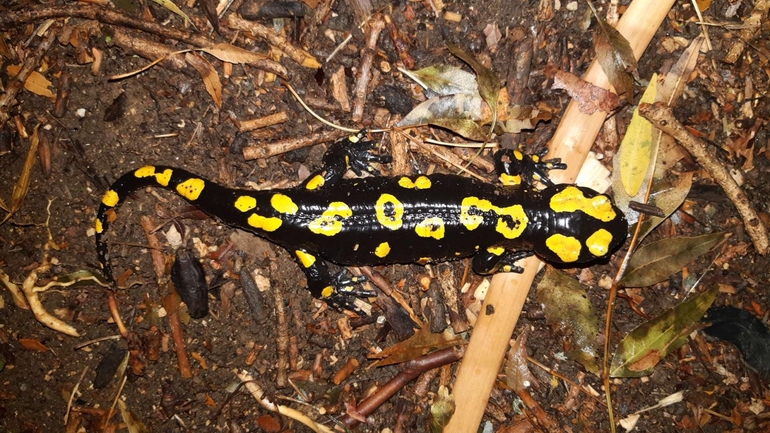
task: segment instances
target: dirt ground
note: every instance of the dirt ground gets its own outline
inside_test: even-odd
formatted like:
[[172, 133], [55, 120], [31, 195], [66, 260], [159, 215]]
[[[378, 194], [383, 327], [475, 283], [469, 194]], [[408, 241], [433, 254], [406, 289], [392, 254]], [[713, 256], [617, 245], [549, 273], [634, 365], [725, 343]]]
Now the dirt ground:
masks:
[[[38, 287], [77, 270], [99, 273], [92, 224], [103, 193], [119, 175], [147, 164], [179, 166], [227, 186], [258, 189], [293, 186], [319, 167], [328, 141], [316, 137], [331, 130], [310, 114], [271, 72], [278, 72], [325, 119], [350, 128], [384, 128], [425, 99], [423, 91], [401, 71], [448, 63], [472, 71], [446, 49], [449, 42], [473, 54], [502, 80], [515, 104], [552, 112], [552, 118], [506, 139], [534, 154], [547, 146], [570, 99], [564, 91], [552, 90], [546, 64], [580, 77], [594, 57], [592, 42], [597, 23], [585, 2], [512, 1], [374, 2], [372, 10], [390, 18], [401, 36], [394, 39], [386, 28], [370, 51], [350, 2], [327, 0], [293, 4], [294, 18], [255, 18], [286, 37], [285, 46], [244, 36], [228, 18], [244, 8], [237, 0], [219, 21], [220, 33], [213, 32], [200, 1], [179, 4], [196, 28], [152, 1], [131, 0], [110, 6], [60, 1], [7, 0], [0, 4], [1, 78], [5, 93], [12, 87], [13, 66], [28, 62], [52, 33], [50, 45], [34, 68], [51, 83], [52, 98], [24, 89], [0, 108], [7, 120], [0, 131], [0, 197], [9, 207], [35, 133], [39, 141], [22, 205], [0, 227], [0, 267], [17, 286], [43, 263], [52, 265], [38, 275]], [[40, 294], [46, 311], [74, 327], [79, 338], [43, 326], [29, 310], [17, 307], [8, 290], [0, 290], [0, 430], [5, 432], [112, 431], [142, 425], [149, 431], [310, 431], [297, 421], [264, 409], [238, 385], [237, 371], [249, 370], [271, 402], [290, 406], [331, 427], [399, 372], [399, 366], [373, 367], [368, 355], [404, 339], [403, 323], [381, 319], [379, 303], [372, 320], [351, 318], [314, 300], [305, 289], [305, 278], [286, 250], [200, 214], [172, 193], [141, 189], [120, 208], [107, 236], [121, 290], [113, 292], [90, 281]], [[708, 30], [711, 49], [699, 57], [674, 116], [708, 143], [721, 163], [743, 179], [742, 189], [766, 223], [770, 193], [770, 151], [767, 140], [770, 31], [766, 1], [713, 0], [703, 13], [704, 27], [689, 2], [676, 2], [639, 62], [634, 92], [637, 102], [652, 74], [666, 72], [693, 39]], [[614, 420], [622, 419], [680, 391], [683, 401], [641, 413], [637, 431], [769, 431], [770, 399], [765, 380], [745, 365], [735, 348], [693, 332], [683, 346], [661, 360], [649, 376], [611, 379]], [[768, 311], [769, 259], [757, 254], [731, 201], [700, 166], [687, 157], [670, 170], [694, 173], [694, 184], [684, 204], [645, 241], [718, 232], [733, 234], [726, 242], [657, 285], [621, 291], [612, 318], [611, 348], [628, 332], [693, 294], [720, 287], [715, 304], [744, 308], [763, 319]], [[568, 331], [547, 325], [541, 304], [531, 295], [512, 338], [527, 334], [526, 353], [572, 382], [564, 382], [530, 363], [536, 383], [525, 402], [501, 380], [492, 392], [480, 430], [500, 432], [549, 431], [611, 431], [600, 377], [563, 355], [573, 347]], [[209, 315], [201, 320], [173, 312], [180, 324], [191, 377], [183, 377], [173, 341], [167, 284], [175, 232], [202, 260], [211, 287]], [[354, 431], [429, 431], [440, 388], [451, 387], [458, 362], [424, 373], [366, 417]], [[204, 53], [188, 53], [124, 78], [110, 78], [141, 70], [154, 57], [132, 43], [175, 51], [200, 46], [199, 37], [268, 54], [273, 66], [227, 63]], [[390, 265], [376, 269], [402, 296], [421, 320], [428, 320], [440, 299], [419, 287], [424, 265]], [[581, 280], [603, 326], [611, 281], [625, 252], [625, 247], [607, 263], [564, 272]], [[594, 149], [608, 169], [634, 109], [622, 103], [609, 117]], [[467, 260], [432, 265], [432, 274], [457, 291], [467, 282], [473, 291], [485, 278], [467, 272]], [[354, 99], [363, 56], [375, 59], [362, 118], [357, 122], [336, 91]], [[244, 149], [281, 140], [307, 138], [315, 145], [264, 158], [244, 159]], [[410, 170], [456, 172], [436, 158], [409, 147], [407, 161]], [[162, 277], [156, 276], [141, 217], [148, 217], [160, 244]], [[322, 64], [320, 69], [305, 67], [278, 51], [288, 45], [303, 48]], [[249, 304], [242, 288], [241, 270], [248, 270], [266, 290]], [[248, 131], [244, 121], [280, 112], [287, 116], [283, 122]], [[445, 129], [421, 127], [414, 135], [450, 141], [458, 137]], [[92, 11], [102, 8], [158, 27], [138, 29], [130, 22]], [[122, 338], [109, 309], [111, 299], [128, 329]], [[741, 25], [759, 14], [761, 26], [752, 34]], [[740, 39], [747, 43], [734, 62], [725, 60]], [[523, 55], [531, 56], [529, 73], [517, 78]], [[573, 390], [579, 382], [596, 391], [590, 398]], [[472, 295], [458, 294], [459, 304], [479, 306]], [[599, 15], [606, 16], [609, 1], [595, 1]], [[221, 102], [206, 87], [221, 82]], [[388, 148], [391, 134], [373, 136]], [[111, 374], [130, 352], [127, 368]], [[476, 169], [492, 183], [494, 175]]]

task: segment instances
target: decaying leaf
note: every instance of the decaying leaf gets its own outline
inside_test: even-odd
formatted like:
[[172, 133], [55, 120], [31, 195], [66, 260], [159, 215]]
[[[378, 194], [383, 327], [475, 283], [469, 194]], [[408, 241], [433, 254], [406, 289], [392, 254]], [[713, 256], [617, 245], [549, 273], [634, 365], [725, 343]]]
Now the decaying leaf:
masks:
[[222, 86], [218, 74], [212, 65], [201, 56], [195, 53], [189, 52], [185, 54], [185, 60], [199, 72], [203, 81], [207, 91], [219, 109], [222, 105]]
[[[649, 169], [652, 157], [657, 150], [657, 146], [653, 149], [653, 131], [652, 124], [640, 115], [637, 107], [634, 111], [627, 130], [619, 148], [620, 168], [620, 178], [627, 195], [633, 197], [638, 193], [641, 186]], [[655, 101], [657, 82], [657, 74], [652, 75], [649, 84], [639, 103], [651, 103]]]
[[[24, 88], [29, 91], [40, 96], [51, 98], [55, 98], [55, 95], [51, 89], [52, 83], [37, 71], [32, 71], [24, 83]], [[15, 76], [21, 70], [21, 65], [7, 65], [6, 70], [9, 76]]]
[[650, 232], [681, 206], [690, 191], [692, 184], [693, 172], [687, 172], [680, 175], [673, 185], [659, 186], [657, 181], [653, 186], [654, 193], [650, 195], [649, 203], [663, 211], [665, 217], [650, 216], [643, 221], [639, 236], [640, 240], [644, 239]]
[[504, 368], [506, 385], [515, 391], [523, 390], [531, 386], [537, 382], [536, 378], [529, 369], [527, 360], [526, 341], [526, 334], [523, 334], [513, 342]]
[[474, 95], [478, 94], [478, 85], [475, 75], [466, 71], [459, 67], [450, 65], [434, 65], [416, 71], [400, 70], [424, 88], [436, 93], [441, 96], [457, 94], [467, 94]]
[[626, 273], [618, 284], [623, 287], [645, 287], [665, 280], [670, 276], [678, 272], [687, 264], [706, 253], [728, 237], [728, 233], [711, 233], [705, 235], [690, 237], [670, 238], [661, 240], [644, 246], [634, 253], [629, 263]]
[[438, 391], [433, 400], [430, 409], [430, 432], [441, 433], [449, 422], [456, 409], [454, 398], [449, 392], [447, 386], [441, 386]]
[[545, 75], [553, 79], [552, 89], [563, 89], [577, 102], [579, 110], [585, 114], [592, 114], [598, 111], [611, 112], [618, 107], [619, 103], [618, 96], [610, 91], [594, 85], [570, 73], [559, 70], [553, 65], [548, 64], [544, 72]]
[[629, 72], [635, 70], [637, 63], [632, 49], [628, 40], [598, 15], [590, 2], [588, 3], [595, 16], [599, 27], [594, 38], [594, 46], [598, 62], [618, 95], [624, 97], [629, 103], [633, 104], [633, 79]]
[[718, 292], [717, 286], [680, 304], [636, 328], [623, 338], [613, 358], [610, 370], [610, 377], [638, 377], [650, 374], [657, 363], [663, 358], [686, 342], [688, 335], [698, 326], [701, 318], [713, 302]]
[[548, 266], [543, 278], [537, 287], [536, 297], [538, 302], [544, 306], [544, 313], [548, 324], [565, 333], [571, 333], [572, 345], [576, 348], [569, 352], [568, 356], [583, 365], [586, 370], [595, 374], [599, 371], [596, 360], [597, 354], [597, 335], [599, 334], [596, 313], [586, 294], [585, 288], [577, 281], [552, 267]]
[[476, 74], [479, 88], [479, 93], [492, 111], [492, 119], [493, 128], [497, 118], [498, 97], [501, 87], [500, 81], [492, 70], [486, 67], [471, 54], [452, 44], [448, 44], [448, 48], [450, 52], [468, 64], [473, 69]]
[[429, 326], [425, 326], [417, 330], [413, 336], [405, 340], [387, 348], [380, 352], [375, 354], [369, 354], [367, 357], [380, 360], [372, 364], [380, 366], [396, 364], [417, 358], [430, 352], [462, 344], [463, 341], [461, 337], [454, 335], [449, 328], [442, 333], [431, 333]]
[[417, 106], [396, 125], [400, 127], [423, 125], [429, 124], [449, 129], [471, 140], [483, 141], [487, 134], [481, 126], [489, 116], [490, 112], [487, 105], [483, 101], [481, 97], [468, 94], [454, 94], [445, 96], [438, 96], [428, 99]]

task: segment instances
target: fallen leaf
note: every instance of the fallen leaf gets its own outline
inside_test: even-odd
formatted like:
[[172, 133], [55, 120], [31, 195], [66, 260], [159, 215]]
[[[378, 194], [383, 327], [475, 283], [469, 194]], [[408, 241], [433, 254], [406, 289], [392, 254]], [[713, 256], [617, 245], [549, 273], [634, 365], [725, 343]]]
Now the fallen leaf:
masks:
[[[657, 150], [657, 146], [653, 150], [653, 128], [651, 123], [640, 115], [637, 107], [634, 111], [625, 135], [622, 140], [619, 150], [620, 166], [620, 178], [627, 195], [631, 197], [635, 196], [639, 191], [651, 164], [652, 156]], [[657, 74], [653, 74], [640, 102], [650, 104], [655, 101], [657, 82]]]
[[578, 103], [578, 107], [581, 112], [585, 114], [592, 114], [598, 111], [611, 112], [619, 106], [618, 96], [612, 92], [594, 85], [570, 73], [558, 70], [554, 65], [546, 65], [545, 75], [553, 78], [554, 82], [551, 89], [563, 89]]
[[219, 109], [222, 105], [222, 86], [218, 74], [211, 64], [198, 54], [190, 52], [185, 54], [185, 60], [199, 72], [203, 81], [207, 91]]
[[687, 264], [709, 251], [728, 237], [728, 233], [712, 233], [704, 235], [691, 237], [668, 238], [646, 245], [636, 251], [630, 260], [626, 273], [619, 282], [619, 286], [626, 287], [645, 287], [665, 280], [670, 276], [680, 271]]
[[699, 325], [699, 321], [713, 302], [718, 292], [718, 288], [714, 287], [668, 310], [657, 317], [639, 326], [625, 336], [619, 345], [613, 358], [610, 370], [610, 377], [638, 377], [650, 374], [657, 363], [662, 359], [685, 343], [690, 333]]

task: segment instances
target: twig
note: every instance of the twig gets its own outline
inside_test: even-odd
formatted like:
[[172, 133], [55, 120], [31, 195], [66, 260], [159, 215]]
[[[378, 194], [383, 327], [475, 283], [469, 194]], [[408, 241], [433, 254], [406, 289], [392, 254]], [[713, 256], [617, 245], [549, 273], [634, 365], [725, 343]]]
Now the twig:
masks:
[[274, 304], [275, 308], [277, 325], [276, 350], [276, 355], [278, 359], [276, 365], [277, 370], [276, 381], [276, 386], [280, 388], [286, 387], [288, 383], [288, 375], [287, 371], [289, 366], [288, 351], [289, 353], [289, 330], [288, 321], [286, 317], [284, 306], [285, 299], [282, 291], [278, 284], [272, 284], [272, 291], [274, 298]]
[[267, 158], [305, 147], [320, 143], [333, 141], [344, 136], [346, 132], [342, 131], [333, 130], [329, 131], [317, 132], [312, 134], [295, 138], [248, 146], [244, 147], [242, 151], [245, 160], [251, 160], [261, 158]]
[[[79, 18], [96, 20], [103, 23], [131, 28], [158, 35], [165, 39], [174, 39], [201, 48], [211, 47], [217, 44], [215, 40], [202, 35], [172, 28], [157, 23], [136, 18], [122, 13], [117, 10], [95, 5], [80, 5], [50, 6], [44, 5], [13, 11], [4, 11], [0, 16], [0, 29], [7, 29], [22, 24], [50, 18]], [[285, 68], [277, 62], [267, 59], [252, 63], [256, 67], [283, 77], [287, 74]]]
[[[355, 409], [358, 414], [365, 416], [369, 415], [402, 388], [421, 374], [425, 372], [454, 362], [462, 358], [464, 352], [463, 349], [453, 348], [446, 348], [420, 357], [405, 363], [400, 372], [380, 388], [371, 396], [360, 403]], [[355, 427], [359, 421], [349, 415], [345, 415], [341, 420], [344, 425], [349, 428]]]
[[[23, 87], [25, 82], [32, 72], [39, 67], [43, 57], [48, 50], [56, 40], [59, 32], [54, 29], [50, 29], [45, 39], [37, 47], [33, 55], [26, 60], [17, 74], [11, 79], [4, 89], [4, 93], [0, 94], [0, 125], [4, 124], [9, 120], [8, 107], [13, 104], [18, 93]], [[3, 18], [0, 18], [1, 23]]]
[[285, 110], [258, 118], [239, 121], [235, 121], [237, 126], [241, 132], [246, 132], [278, 124], [283, 123], [289, 120], [289, 117]]
[[299, 422], [311, 429], [317, 433], [332, 433], [331, 429], [313, 420], [306, 415], [292, 408], [274, 403], [266, 397], [263, 389], [256, 383], [254, 378], [246, 371], [242, 371], [236, 375], [241, 380], [248, 391], [261, 406], [266, 409], [280, 414], [286, 416]]
[[744, 222], [744, 226], [757, 251], [764, 256], [770, 253], [770, 244], [767, 229], [755, 210], [741, 189], [733, 179], [726, 168], [715, 159], [707, 150], [707, 144], [689, 133], [684, 127], [673, 115], [671, 108], [667, 107], [662, 103], [651, 104], [640, 104], [639, 113], [650, 121], [654, 126], [675, 139], [684, 147], [717, 183], [721, 186], [725, 193], [735, 206]]
[[261, 38], [267, 40], [271, 45], [285, 53], [291, 59], [302, 66], [313, 69], [317, 69], [322, 65], [309, 53], [302, 49], [294, 46], [290, 41], [270, 28], [255, 22], [245, 20], [234, 14], [228, 15], [228, 26], [234, 29], [250, 33], [255, 37]]
[[371, 71], [377, 46], [377, 41], [381, 32], [386, 27], [383, 19], [382, 14], [376, 13], [368, 23], [368, 28], [366, 45], [362, 50], [361, 61], [359, 69], [360, 73], [354, 93], [355, 95], [352, 117], [353, 122], [358, 122], [362, 120], [366, 99], [369, 93], [368, 90], [371, 79]]

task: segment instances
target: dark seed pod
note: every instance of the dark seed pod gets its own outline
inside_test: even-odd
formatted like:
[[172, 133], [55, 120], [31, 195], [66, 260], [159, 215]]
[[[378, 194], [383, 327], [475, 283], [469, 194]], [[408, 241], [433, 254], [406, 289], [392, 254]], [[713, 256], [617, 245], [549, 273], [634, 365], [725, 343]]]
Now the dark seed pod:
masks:
[[179, 248], [176, 253], [176, 257], [171, 269], [171, 279], [180, 298], [184, 301], [187, 306], [190, 317], [197, 319], [205, 317], [208, 313], [208, 286], [205, 279], [205, 273], [201, 264], [190, 250], [183, 248]]

